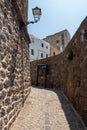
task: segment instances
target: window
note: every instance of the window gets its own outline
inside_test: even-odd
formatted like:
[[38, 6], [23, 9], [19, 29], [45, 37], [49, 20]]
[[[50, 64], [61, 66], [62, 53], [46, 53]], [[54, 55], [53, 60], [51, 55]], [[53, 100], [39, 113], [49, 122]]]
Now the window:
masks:
[[43, 58], [43, 53], [41, 53], [41, 58]]
[[87, 30], [86, 29], [82, 29], [81, 32], [81, 42], [83, 42], [87, 41]]
[[53, 56], [55, 56], [55, 52], [53, 52]]
[[57, 45], [59, 42], [59, 40], [56, 40]]
[[41, 47], [44, 47], [44, 45], [45, 44], [41, 43]]
[[31, 55], [34, 55], [34, 49], [31, 49]]
[[48, 49], [48, 46], [46, 46], [46, 49]]
[[46, 54], [46, 59], [48, 56], [48, 54]]
[[87, 30], [85, 30], [85, 32], [84, 37], [87, 42]]

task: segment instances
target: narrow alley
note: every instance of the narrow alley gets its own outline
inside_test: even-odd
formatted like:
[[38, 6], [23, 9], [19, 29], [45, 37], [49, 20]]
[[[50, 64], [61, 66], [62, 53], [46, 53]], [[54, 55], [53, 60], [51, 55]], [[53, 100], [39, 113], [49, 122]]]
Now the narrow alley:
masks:
[[65, 96], [60, 90], [56, 89], [50, 89], [38, 88], [32, 87], [31, 90], [31, 92], [26, 101], [24, 106], [19, 114], [17, 118], [11, 127], [10, 130], [86, 130], [86, 129], [83, 122], [82, 121], [79, 116], [71, 105], [70, 103]]

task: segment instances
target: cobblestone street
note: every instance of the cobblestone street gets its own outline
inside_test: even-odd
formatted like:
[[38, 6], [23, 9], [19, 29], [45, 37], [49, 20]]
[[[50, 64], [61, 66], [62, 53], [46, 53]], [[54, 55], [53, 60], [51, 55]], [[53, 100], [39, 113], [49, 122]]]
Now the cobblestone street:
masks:
[[86, 129], [83, 123], [78, 115], [69, 102], [62, 92], [59, 90], [55, 90], [49, 89], [49, 90], [41, 88], [36, 88], [32, 87], [31, 90], [31, 92], [26, 101], [24, 106], [19, 114], [17, 118], [13, 124], [10, 130], [86, 130]]

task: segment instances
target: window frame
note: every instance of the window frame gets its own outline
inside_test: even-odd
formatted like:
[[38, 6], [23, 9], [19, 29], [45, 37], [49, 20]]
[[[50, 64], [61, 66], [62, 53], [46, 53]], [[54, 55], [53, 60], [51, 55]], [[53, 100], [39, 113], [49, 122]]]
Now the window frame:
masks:
[[34, 49], [31, 49], [31, 55], [34, 55]]
[[41, 47], [44, 47], [44, 43], [41, 43]]
[[41, 58], [43, 58], [43, 53], [41, 53]]

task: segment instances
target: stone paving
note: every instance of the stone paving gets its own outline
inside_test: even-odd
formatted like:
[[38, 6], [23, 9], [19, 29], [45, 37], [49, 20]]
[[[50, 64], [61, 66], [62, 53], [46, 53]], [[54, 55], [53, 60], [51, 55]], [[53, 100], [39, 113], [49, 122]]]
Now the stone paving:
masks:
[[26, 101], [24, 106], [19, 114], [17, 118], [11, 127], [10, 130], [87, 130], [87, 129], [77, 113], [76, 112], [72, 106], [63, 93], [59, 90], [55, 90], [49, 89], [49, 90], [42, 88], [36, 88], [32, 87], [31, 92]]

